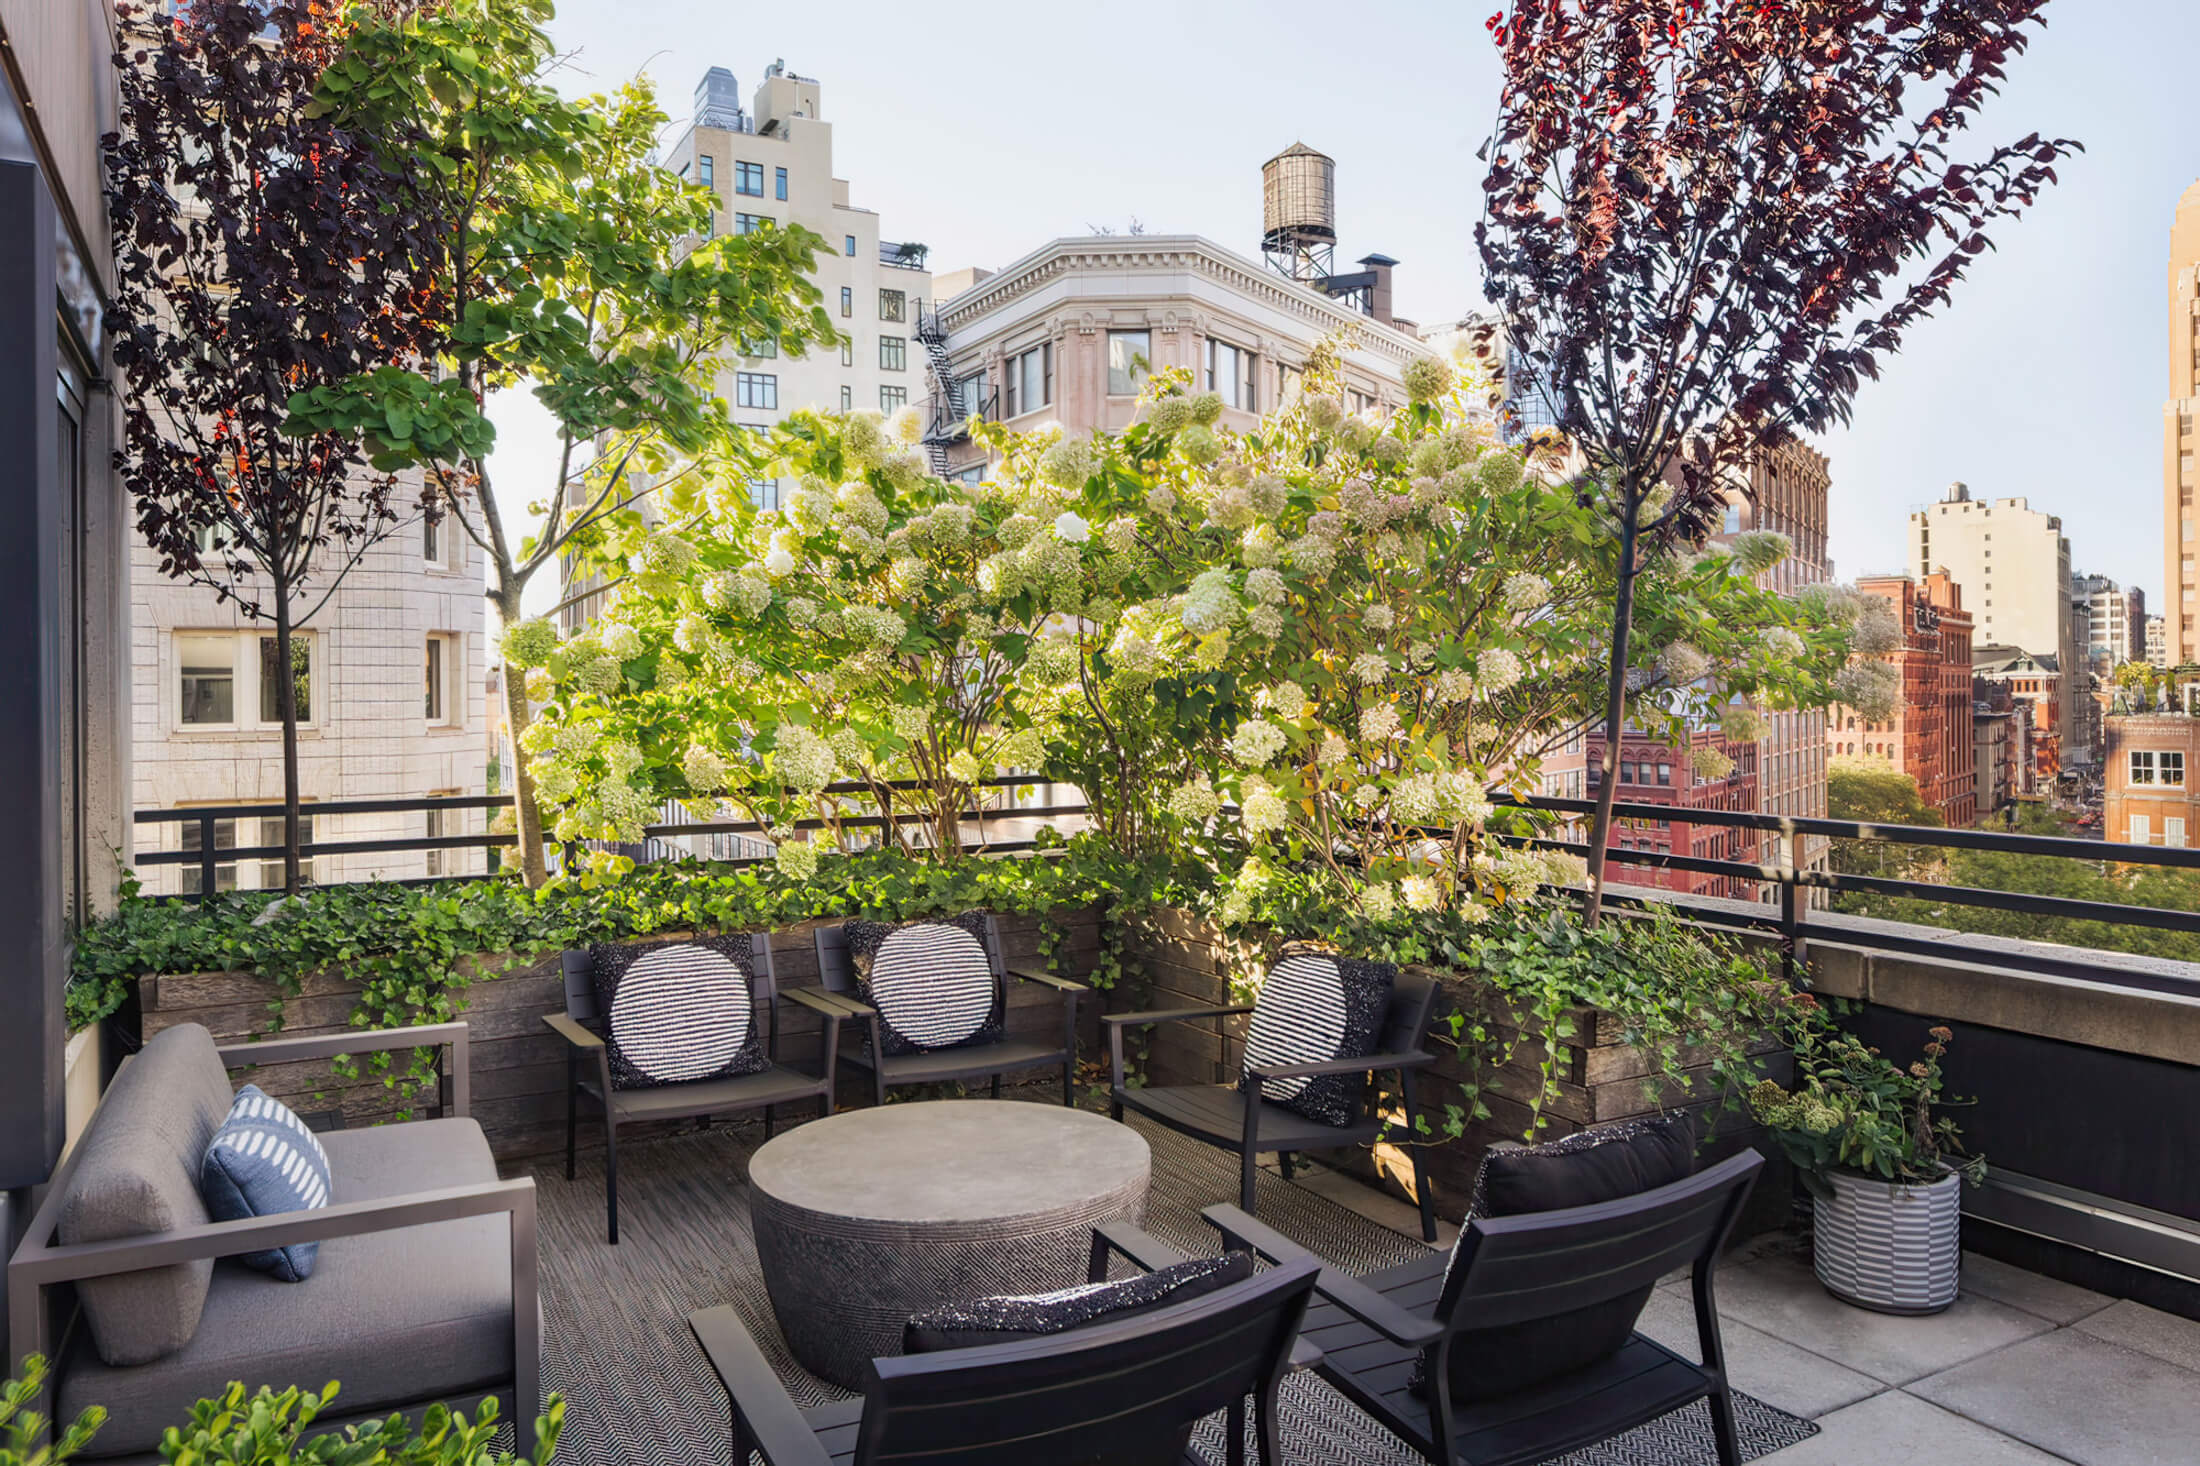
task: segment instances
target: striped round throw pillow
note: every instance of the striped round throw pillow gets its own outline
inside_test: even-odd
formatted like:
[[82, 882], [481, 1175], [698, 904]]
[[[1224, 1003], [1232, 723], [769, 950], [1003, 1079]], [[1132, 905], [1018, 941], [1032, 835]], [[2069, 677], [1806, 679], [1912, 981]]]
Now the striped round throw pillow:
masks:
[[[325, 1208], [332, 1199], [332, 1178], [328, 1158], [316, 1136], [290, 1108], [249, 1083], [237, 1093], [227, 1117], [209, 1144], [200, 1167], [200, 1192], [210, 1217], [218, 1222]], [[238, 1262], [287, 1282], [299, 1282], [312, 1275], [317, 1259], [317, 1241], [240, 1254]]]
[[1002, 995], [984, 944], [985, 915], [971, 911], [944, 922], [883, 923], [851, 920], [843, 929], [865, 1002], [879, 1012], [883, 1052], [889, 1055], [930, 1051], [995, 1040], [1002, 1032]]
[[[1272, 967], [1262, 984], [1248, 1028], [1243, 1070], [1298, 1065], [1365, 1056], [1374, 1051], [1397, 972], [1390, 964], [1338, 957], [1322, 952], [1291, 951]], [[1261, 1099], [1325, 1124], [1342, 1126], [1353, 1122], [1365, 1080], [1361, 1074], [1262, 1080]]]
[[614, 1089], [642, 1088], [759, 1073], [771, 1066], [755, 1016], [749, 936], [733, 934], [678, 943], [597, 946], [591, 949], [592, 979], [603, 1023]]

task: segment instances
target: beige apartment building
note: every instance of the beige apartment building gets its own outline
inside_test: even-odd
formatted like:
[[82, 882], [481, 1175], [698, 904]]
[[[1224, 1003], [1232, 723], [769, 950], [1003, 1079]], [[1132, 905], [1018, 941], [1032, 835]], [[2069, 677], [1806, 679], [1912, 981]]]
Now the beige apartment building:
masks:
[[[851, 202], [850, 183], [834, 175], [832, 125], [823, 118], [820, 82], [791, 74], [774, 61], [743, 110], [734, 74], [713, 66], [697, 86], [691, 124], [665, 152], [664, 165], [719, 195], [715, 229], [741, 233], [800, 224], [825, 238], [832, 253], [817, 255], [814, 277], [837, 329], [849, 340], [843, 348], [791, 359], [769, 354], [727, 361], [719, 387], [737, 422], [762, 431], [803, 407], [830, 412], [872, 408], [889, 414], [927, 396], [923, 353], [915, 338], [916, 322], [934, 293], [924, 246], [882, 239], [880, 216]], [[780, 485], [766, 482], [753, 487], [760, 508], [777, 508]]]
[[2177, 666], [2200, 659], [2200, 635], [2194, 620], [2200, 613], [2200, 571], [2194, 562], [2200, 553], [2200, 515], [2196, 515], [2195, 495], [2200, 479], [2195, 463], [2200, 446], [2194, 423], [2200, 412], [2200, 182], [2193, 183], [2180, 198], [2172, 225], [2168, 266], [2168, 395], [2164, 405], [2163, 514], [2164, 572], [2164, 665]]
[[2078, 699], [2087, 694], [2085, 635], [2072, 612], [2070, 546], [2060, 518], [2032, 509], [2024, 497], [1975, 501], [1966, 484], [1955, 483], [1944, 499], [1910, 515], [1907, 573], [1918, 582], [1935, 570], [1945, 570], [1961, 591], [1961, 603], [1974, 617], [1976, 647], [2020, 648], [2055, 668], [2056, 716], [2049, 720], [2061, 742], [2056, 765], [2066, 768], [2090, 765], [2094, 752], [2085, 740], [2085, 720], [2079, 716]]
[[[449, 520], [431, 526], [416, 518], [367, 551], [293, 641], [300, 706], [300, 784], [307, 807], [302, 841], [339, 842], [461, 836], [484, 831], [484, 811], [403, 811], [314, 818], [313, 804], [488, 793], [484, 555], [472, 539]], [[134, 536], [131, 561], [133, 790], [138, 810], [282, 801], [283, 767], [272, 621], [248, 619], [208, 588], [168, 578], [151, 548]], [[317, 883], [482, 874], [485, 856], [477, 849], [309, 856], [304, 874]], [[280, 845], [284, 823], [279, 816], [217, 820], [215, 851]], [[227, 859], [216, 866], [216, 889], [280, 889], [282, 861]], [[138, 874], [151, 894], [199, 894], [204, 878], [199, 865], [144, 866]], [[138, 825], [138, 849], [200, 850], [198, 823]]]

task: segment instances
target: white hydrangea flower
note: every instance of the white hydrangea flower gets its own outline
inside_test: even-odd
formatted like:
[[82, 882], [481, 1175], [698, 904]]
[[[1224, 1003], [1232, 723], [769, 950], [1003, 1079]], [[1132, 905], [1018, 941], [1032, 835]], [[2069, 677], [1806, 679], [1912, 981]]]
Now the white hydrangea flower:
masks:
[[1437, 910], [1442, 903], [1441, 889], [1436, 881], [1426, 876], [1411, 876], [1401, 881], [1401, 891], [1404, 903], [1410, 911], [1425, 913]]
[[1507, 609], [1514, 612], [1527, 612], [1540, 608], [1549, 601], [1551, 593], [1550, 581], [1538, 574], [1524, 572], [1508, 577], [1502, 587], [1501, 595]]
[[1352, 755], [1350, 745], [1345, 738], [1332, 729], [1324, 733], [1316, 755], [1317, 762], [1321, 767], [1332, 768], [1350, 762]]
[[1734, 771], [1735, 761], [1722, 751], [1711, 746], [1699, 746], [1690, 751], [1691, 767], [1698, 778], [1710, 781], [1722, 780]]
[[1434, 779], [1431, 775], [1422, 772], [1400, 781], [1393, 786], [1390, 796], [1392, 817], [1399, 823], [1411, 826], [1433, 825], [1439, 821], [1440, 803]]
[[888, 584], [895, 594], [903, 596], [914, 596], [922, 591], [930, 575], [930, 565], [924, 560], [911, 555], [892, 560], [888, 568]]
[[1436, 356], [1422, 355], [1410, 360], [1402, 370], [1402, 380], [1410, 402], [1417, 404], [1434, 403], [1448, 395], [1453, 387], [1454, 374], [1450, 365]]
[[1214, 816], [1219, 810], [1221, 802], [1219, 795], [1203, 776], [1193, 776], [1171, 790], [1166, 801], [1166, 809], [1173, 817], [1191, 823], [1200, 823]]
[[1671, 683], [1678, 685], [1692, 684], [1707, 675], [1710, 669], [1709, 659], [1699, 650], [1689, 643], [1676, 641], [1663, 648], [1658, 659], [1658, 668]]
[[636, 556], [633, 568], [639, 572], [677, 579], [684, 578], [694, 565], [697, 553], [693, 545], [678, 535], [661, 532], [648, 535]]
[[889, 439], [905, 448], [914, 448], [921, 442], [924, 430], [924, 421], [914, 405], [905, 405], [888, 418], [884, 426], [884, 432]]
[[556, 694], [555, 680], [545, 668], [534, 668], [526, 671], [523, 685], [527, 696], [533, 703], [549, 702]]
[[1388, 659], [1378, 652], [1363, 652], [1354, 657], [1349, 666], [1349, 675], [1362, 685], [1374, 685], [1388, 678], [1392, 670]]
[[574, 666], [571, 673], [573, 682], [582, 692], [599, 696], [607, 696], [620, 688], [625, 680], [620, 661], [610, 656], [590, 657]]
[[1262, 604], [1250, 608], [1246, 613], [1247, 628], [1255, 635], [1272, 639], [1281, 636], [1285, 619], [1280, 607], [1270, 604]]
[[951, 778], [965, 784], [974, 784], [985, 775], [985, 768], [977, 756], [967, 749], [960, 749], [951, 754], [947, 762], [947, 771]]
[[1044, 481], [1061, 488], [1073, 491], [1081, 490], [1097, 469], [1097, 461], [1093, 444], [1087, 439], [1066, 439], [1050, 446], [1041, 457], [1038, 470]]
[[1156, 432], [1164, 434], [1178, 432], [1193, 421], [1192, 405], [1189, 399], [1180, 395], [1172, 395], [1157, 399], [1149, 407], [1146, 420]]
[[1359, 901], [1363, 913], [1369, 918], [1376, 921], [1385, 921], [1395, 916], [1398, 908], [1397, 892], [1393, 886], [1384, 882], [1370, 882], [1361, 889]]
[[889, 715], [890, 726], [897, 737], [912, 743], [922, 742], [929, 734], [931, 717], [930, 709], [919, 706], [897, 706], [893, 707]]
[[1877, 661], [1860, 661], [1842, 668], [1832, 679], [1831, 687], [1835, 700], [1853, 710], [1859, 717], [1876, 722], [1891, 719], [1899, 709], [1901, 702], [1900, 672], [1891, 664]]
[[1190, 409], [1193, 422], [1209, 426], [1219, 420], [1227, 404], [1218, 392], [1207, 392], [1193, 396], [1190, 400]]
[[1792, 542], [1787, 535], [1765, 530], [1752, 530], [1735, 536], [1730, 545], [1730, 552], [1737, 567], [1746, 574], [1754, 576], [1771, 570], [1792, 553]]
[[1226, 629], [1201, 636], [1195, 644], [1190, 659], [1193, 669], [1200, 671], [1214, 671], [1219, 669], [1227, 657], [1231, 642], [1231, 633]]
[[1286, 562], [1316, 581], [1326, 579], [1333, 569], [1336, 561], [1336, 547], [1332, 539], [1311, 533], [1291, 541], [1285, 548], [1284, 553]]
[[1857, 600], [1850, 645], [1854, 651], [1870, 655], [1882, 655], [1898, 651], [1903, 645], [1905, 637], [1899, 616], [1892, 601], [1882, 596], [1864, 596]]
[[623, 622], [607, 622], [601, 627], [598, 638], [600, 644], [606, 653], [622, 661], [631, 659], [641, 654], [644, 645], [642, 637], [636, 628]]
[[1362, 622], [1368, 629], [1378, 632], [1391, 630], [1395, 623], [1395, 615], [1389, 606], [1379, 603], [1373, 603], [1363, 608], [1361, 615]]
[[1287, 722], [1297, 721], [1307, 713], [1309, 700], [1302, 686], [1295, 681], [1284, 680], [1265, 690], [1259, 696], [1259, 702]]
[[1129, 516], [1119, 516], [1112, 519], [1103, 527], [1102, 534], [1103, 543], [1107, 549], [1116, 554], [1130, 554], [1137, 546], [1137, 522]]
[[640, 748], [630, 741], [622, 739], [608, 740], [601, 745], [601, 754], [607, 769], [615, 779], [624, 780], [640, 768], [643, 762], [643, 756]]
[[1241, 795], [1240, 822], [1247, 836], [1256, 838], [1284, 829], [1288, 818], [1288, 810], [1282, 798], [1264, 781], [1248, 779]]
[[1279, 604], [1286, 599], [1288, 592], [1287, 582], [1279, 571], [1268, 567], [1260, 567], [1248, 571], [1245, 582], [1245, 589], [1248, 596], [1257, 601], [1266, 604]]
[[806, 725], [783, 723], [776, 728], [774, 762], [781, 781], [791, 788], [805, 792], [818, 790], [832, 782], [838, 771], [836, 754], [828, 741]]
[[1166, 516], [1173, 512], [1179, 502], [1178, 495], [1166, 485], [1158, 485], [1148, 491], [1145, 497], [1146, 508], [1158, 515]]
[[1480, 653], [1476, 660], [1476, 683], [1481, 690], [1492, 693], [1504, 691], [1517, 684], [1525, 673], [1518, 655], [1505, 648], [1489, 648]]
[[775, 865], [779, 874], [791, 880], [806, 881], [815, 876], [819, 863], [819, 847], [809, 842], [790, 839], [779, 844], [775, 849]]
[[1440, 705], [1456, 705], [1470, 700], [1474, 690], [1474, 680], [1471, 674], [1463, 669], [1448, 669], [1438, 674], [1433, 685], [1434, 700]]
[[720, 755], [698, 744], [691, 744], [684, 755], [682, 765], [683, 775], [691, 789], [699, 793], [712, 793], [724, 788], [728, 773], [727, 763]]
[[1359, 734], [1363, 741], [1376, 743], [1387, 742], [1401, 731], [1400, 717], [1395, 707], [1386, 702], [1363, 709], [1359, 719]]
[[693, 655], [702, 654], [708, 650], [712, 640], [712, 631], [708, 618], [698, 612], [690, 612], [680, 618], [675, 626], [673, 641], [678, 650]]
[[1802, 638], [1792, 629], [1782, 626], [1774, 626], [1766, 630], [1760, 637], [1760, 643], [1766, 655], [1775, 661], [1792, 661], [1803, 656], [1806, 649]]
[[1383, 802], [1386, 794], [1381, 786], [1371, 783], [1364, 783], [1357, 786], [1352, 790], [1351, 801], [1356, 808], [1363, 812], [1370, 812]]
[[1265, 719], [1250, 719], [1241, 723], [1230, 740], [1231, 755], [1243, 768], [1265, 768], [1287, 746], [1288, 736], [1282, 727]]
[[503, 659], [508, 666], [525, 669], [543, 665], [558, 645], [559, 635], [554, 624], [542, 617], [516, 623], [505, 630], [501, 643]]
[[1242, 607], [1227, 569], [1218, 567], [1201, 572], [1194, 580], [1184, 596], [1179, 616], [1184, 628], [1195, 633], [1204, 633], [1226, 628], [1241, 615]]
[[1084, 518], [1072, 511], [1065, 511], [1053, 521], [1053, 533], [1058, 540], [1071, 544], [1082, 544], [1088, 541], [1091, 535], [1090, 526]]
[[796, 568], [796, 561], [794, 556], [788, 549], [774, 545], [762, 560], [763, 569], [774, 578], [783, 578], [793, 573]]
[[1213, 462], [1223, 451], [1222, 441], [1212, 429], [1200, 424], [1195, 424], [1184, 429], [1176, 438], [1176, 449], [1192, 463], [1202, 465]]

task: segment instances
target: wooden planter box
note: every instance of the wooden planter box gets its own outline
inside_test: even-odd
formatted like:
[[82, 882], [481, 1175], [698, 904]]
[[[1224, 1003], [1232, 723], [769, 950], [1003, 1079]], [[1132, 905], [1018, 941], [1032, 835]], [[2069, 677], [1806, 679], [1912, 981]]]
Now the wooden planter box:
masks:
[[[459, 1016], [470, 1024], [472, 1109], [500, 1160], [517, 1160], [563, 1149], [567, 1046], [542, 1024], [542, 1015], [565, 1008], [561, 956], [554, 952], [506, 972], [512, 953], [481, 954], [468, 964], [477, 978], [462, 995]], [[165, 974], [140, 980], [142, 1030], [145, 1038], [183, 1022], [203, 1023], [221, 1043], [267, 1034], [274, 991], [267, 980], [251, 972]], [[375, 1073], [340, 1081], [326, 1061], [265, 1066], [239, 1075], [290, 1105], [315, 1124], [338, 1123], [351, 1128], [395, 1120], [402, 1109], [396, 1090]], [[283, 1006], [282, 1032], [289, 1035], [330, 1034], [348, 1029], [359, 989], [336, 972], [313, 974]], [[782, 987], [813, 985], [819, 980], [812, 932], [825, 922], [808, 922], [774, 931], [772, 944], [778, 979]], [[1009, 984], [1009, 1030], [1053, 1037], [1059, 1034], [1060, 999], [1052, 990], [1013, 981]], [[1092, 971], [1099, 952], [1098, 912], [1088, 908], [1048, 916], [1065, 938], [1061, 955], [1068, 976]], [[781, 1058], [804, 1066], [816, 1060], [821, 1022], [805, 1008], [782, 1003]], [[1038, 959], [1040, 917], [1002, 914], [998, 925], [1010, 961]], [[1100, 1004], [1087, 998], [1081, 1009], [1087, 1052], [1093, 1052]], [[868, 1091], [844, 1067], [840, 1103], [868, 1103]], [[411, 1105], [415, 1114], [431, 1113], [435, 1097], [420, 1094]], [[661, 932], [637, 941], [671, 943], [691, 933]]]
[[[1447, 1105], [1465, 1103], [1461, 1085], [1471, 1079], [1470, 1066], [1451, 1041], [1447, 1014], [1468, 1011], [1504, 1040], [1517, 1040], [1509, 1063], [1483, 1078], [1490, 1118], [1472, 1123], [1462, 1137], [1431, 1142], [1423, 1157], [1440, 1215], [1455, 1222], [1463, 1218], [1483, 1153], [1494, 1143], [1523, 1140], [1533, 1117], [1528, 1100], [1542, 1089], [1540, 1037], [1520, 1037], [1520, 1015], [1483, 981], [1438, 971], [1433, 974], [1445, 992], [1428, 1045], [1439, 1061], [1416, 1085], [1423, 1112], [1440, 1133]], [[1571, 1035], [1559, 1040], [1554, 1093], [1545, 1100], [1540, 1140], [1552, 1140], [1601, 1124], [1677, 1107], [1717, 1112], [1708, 1053], [1684, 1051], [1686, 1083], [1648, 1082], [1659, 1066], [1650, 1050], [1628, 1042], [1623, 1021], [1611, 1013], [1575, 1008]], [[1233, 942], [1211, 925], [1185, 912], [1164, 911], [1126, 935], [1126, 958], [1143, 968], [1148, 985], [1126, 980], [1111, 999], [1111, 1009], [1221, 1006], [1233, 1001], [1233, 983], [1256, 977], [1260, 959], [1251, 944]], [[1144, 1055], [1144, 1075], [1154, 1085], [1233, 1082], [1244, 1018], [1169, 1025], [1155, 1031]], [[1411, 1200], [1412, 1168], [1401, 1147], [1333, 1151], [1322, 1159]], [[1762, 1230], [1785, 1219], [1789, 1189], [1776, 1147], [1762, 1146], [1771, 1164], [1756, 1191], [1745, 1229]], [[1698, 1119], [1715, 1137], [1704, 1158], [1712, 1162], [1760, 1139], [1761, 1129], [1739, 1114], [1726, 1112]], [[1782, 1083], [1792, 1080], [1793, 1059], [1779, 1042], [1768, 1038], [1752, 1046]]]

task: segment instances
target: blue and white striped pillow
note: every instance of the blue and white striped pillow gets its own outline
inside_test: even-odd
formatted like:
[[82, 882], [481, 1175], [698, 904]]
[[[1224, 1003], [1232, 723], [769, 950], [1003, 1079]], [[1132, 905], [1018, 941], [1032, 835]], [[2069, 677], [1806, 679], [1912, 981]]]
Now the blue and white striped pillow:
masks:
[[[332, 1197], [331, 1170], [321, 1143], [291, 1109], [249, 1083], [238, 1092], [226, 1119], [210, 1143], [201, 1164], [200, 1189], [210, 1216], [218, 1222], [327, 1207]], [[288, 1282], [302, 1281], [314, 1271], [319, 1243], [310, 1242], [238, 1255], [240, 1263]]]

